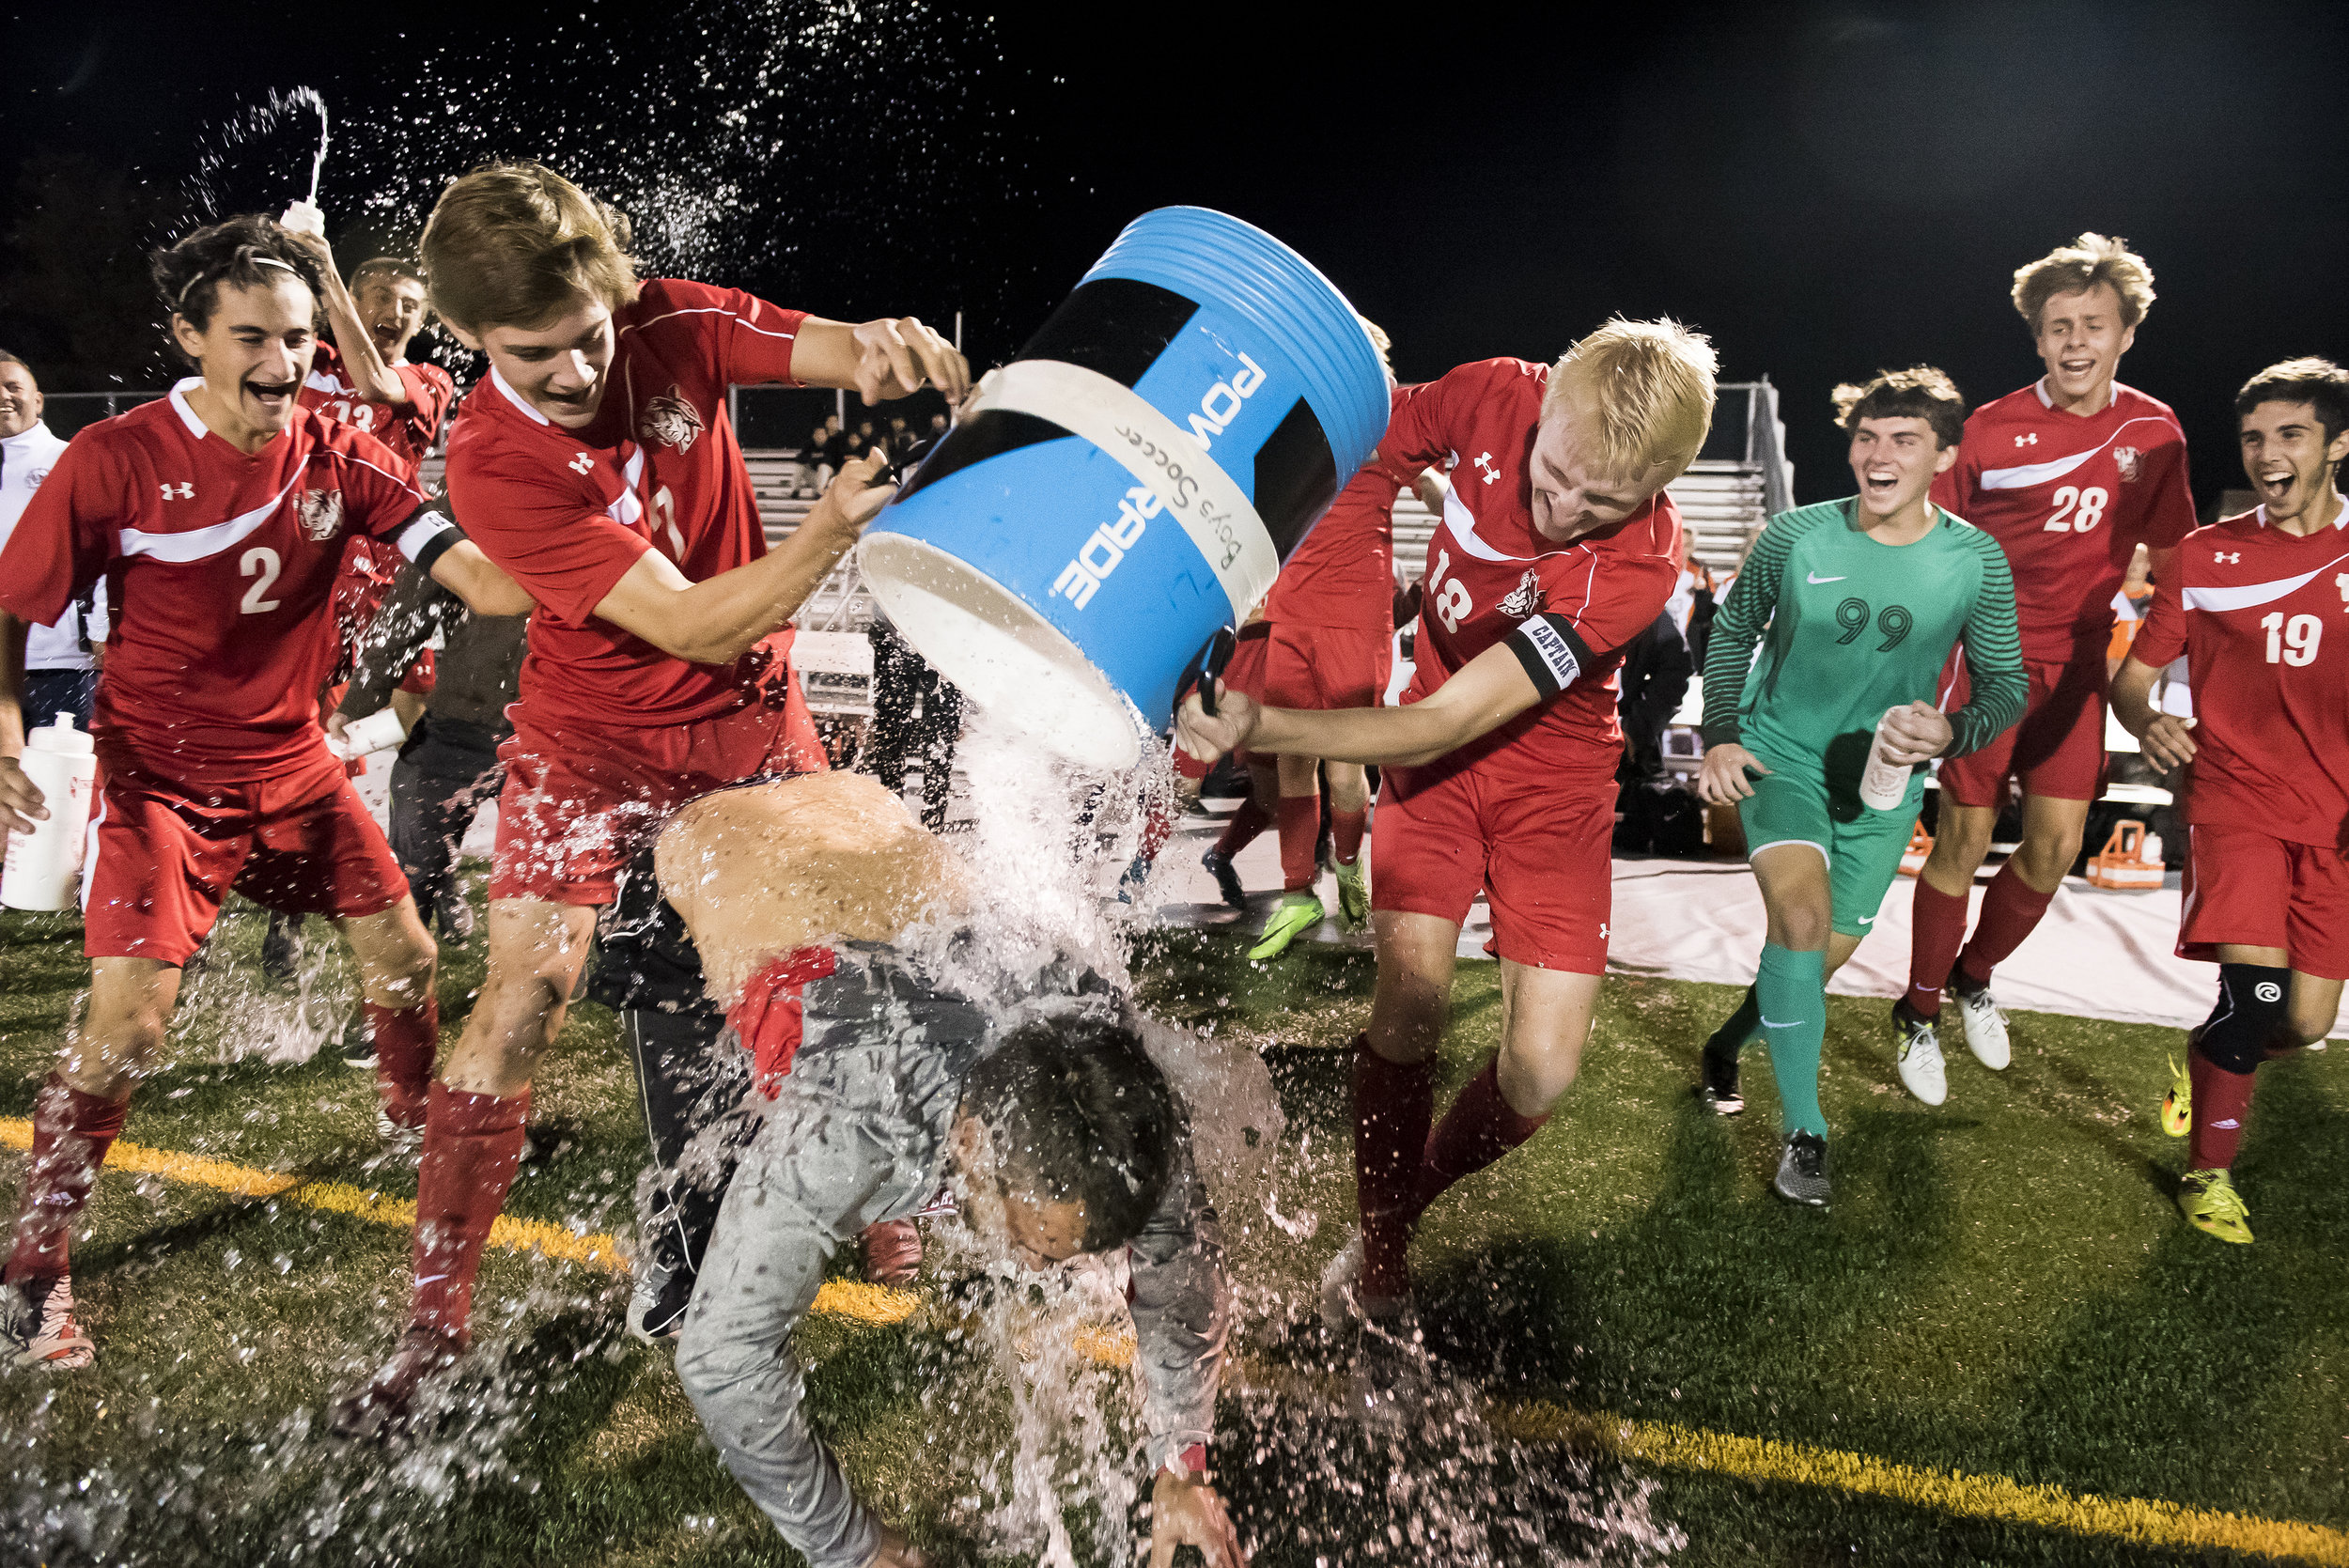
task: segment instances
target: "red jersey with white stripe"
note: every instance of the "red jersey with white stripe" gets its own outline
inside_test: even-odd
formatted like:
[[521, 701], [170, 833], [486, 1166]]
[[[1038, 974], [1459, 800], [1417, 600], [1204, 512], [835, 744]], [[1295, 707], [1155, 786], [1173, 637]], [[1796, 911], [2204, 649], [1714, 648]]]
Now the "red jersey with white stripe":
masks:
[[2188, 534], [2170, 570], [2164, 574], [2132, 651], [2138, 660], [2158, 668], [2185, 654], [2197, 720], [2184, 815], [2188, 824], [2249, 828], [2290, 842], [2349, 849], [2349, 505], [2331, 525], [2304, 537], [2267, 527], [2263, 506]]
[[[1392, 633], [1393, 627], [1392, 516], [1401, 488], [1381, 465], [1368, 464], [1348, 482], [1281, 567], [1265, 607], [1265, 618], [1274, 624]], [[1392, 406], [1400, 408], [1406, 393], [1396, 390]]]
[[169, 396], [77, 433], [34, 498], [0, 559], [0, 609], [42, 625], [103, 576], [113, 617], [92, 728], [104, 749], [120, 748], [145, 773], [192, 784], [250, 782], [315, 763], [321, 742], [317, 697], [336, 658], [329, 604], [348, 539], [356, 535], [389, 540], [412, 556], [450, 529], [380, 442], [352, 428], [300, 410], [288, 428], [251, 457], [209, 431], [184, 397], [199, 381], [184, 380]]
[[1402, 396], [1375, 460], [1397, 484], [1438, 462], [1455, 458], [1442, 521], [1428, 546], [1415, 675], [1402, 701], [1417, 701], [1530, 618], [1548, 613], [1572, 628], [1589, 653], [1553, 696], [1434, 765], [1439, 769], [1470, 766], [1488, 756], [1533, 783], [1564, 774], [1611, 776], [1622, 750], [1615, 677], [1623, 650], [1661, 613], [1677, 583], [1683, 551], [1679, 513], [1662, 491], [1624, 522], [1561, 546], [1533, 529], [1529, 468], [1548, 368], [1509, 358], [1465, 365]]
[[319, 341], [309, 374], [297, 396], [302, 406], [371, 435], [401, 459], [408, 476], [413, 477], [438, 435], [443, 421], [455, 398], [455, 385], [448, 372], [436, 365], [399, 362], [390, 366], [409, 393], [410, 402], [404, 406], [363, 397], [350, 377], [346, 366], [334, 343]]
[[483, 551], [536, 597], [516, 722], [609, 731], [688, 722], [727, 712], [747, 701], [747, 671], [688, 663], [594, 615], [595, 609], [646, 551], [658, 549], [696, 582], [746, 564], [766, 553], [754, 494], [726, 411], [730, 383], [789, 381], [795, 335], [805, 313], [780, 308], [740, 291], [674, 280], [651, 280], [614, 317], [615, 347], [601, 404], [591, 426], [568, 431], [530, 408], [493, 370], [463, 401], [448, 441], [447, 485], [452, 505]]
[[2108, 407], [2094, 415], [2080, 416], [2052, 406], [2040, 381], [1976, 409], [1967, 421], [1957, 462], [1932, 485], [1933, 501], [1997, 537], [2010, 560], [2024, 659], [2058, 664], [2086, 658], [2102, 659], [2112, 624], [2111, 605], [2137, 543], [2157, 551], [2176, 545], [2195, 525], [2184, 432], [2169, 406], [2116, 381]]

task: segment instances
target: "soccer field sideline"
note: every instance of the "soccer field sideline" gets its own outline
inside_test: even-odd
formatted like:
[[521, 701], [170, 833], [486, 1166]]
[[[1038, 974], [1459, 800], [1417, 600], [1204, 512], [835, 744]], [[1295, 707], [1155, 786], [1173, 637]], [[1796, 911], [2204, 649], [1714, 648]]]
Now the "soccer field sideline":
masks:
[[[1485, 1413], [1495, 1431], [1517, 1441], [1568, 1444], [1657, 1467], [1879, 1497], [1953, 1514], [2158, 1547], [2227, 1551], [2349, 1568], [2349, 1533], [2301, 1521], [2275, 1520], [2189, 1507], [2156, 1498], [2102, 1497], [2004, 1477], [1921, 1468], [1859, 1453], [1568, 1409], [1548, 1401], [1488, 1401]], [[350, 1185], [242, 1166], [183, 1153], [117, 1142], [108, 1170], [161, 1177], [248, 1199], [279, 1199], [390, 1227], [412, 1226], [413, 1202], [383, 1198]], [[494, 1248], [540, 1254], [610, 1273], [627, 1273], [628, 1261], [615, 1236], [502, 1216], [489, 1238]], [[833, 1278], [820, 1287], [814, 1312], [878, 1327], [902, 1324], [922, 1308], [918, 1294]], [[1315, 1379], [1241, 1364], [1237, 1386], [1326, 1398]], [[1121, 1366], [1130, 1363], [1133, 1343], [1124, 1334], [1086, 1333], [1078, 1348], [1096, 1360]], [[0, 1146], [28, 1150], [33, 1137], [30, 1121], [0, 1117]]]

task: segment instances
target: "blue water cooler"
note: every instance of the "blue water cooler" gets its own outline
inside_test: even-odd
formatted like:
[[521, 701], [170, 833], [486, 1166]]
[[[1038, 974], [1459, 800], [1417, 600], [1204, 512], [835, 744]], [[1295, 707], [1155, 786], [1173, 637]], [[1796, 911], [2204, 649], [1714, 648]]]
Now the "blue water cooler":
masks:
[[1015, 359], [986, 377], [954, 426], [867, 531], [859, 550], [863, 581], [902, 635], [977, 705], [1071, 762], [1107, 770], [1134, 765], [1144, 735], [1167, 723], [1179, 679], [1219, 628], [1237, 625], [1263, 598], [1283, 562], [1382, 436], [1390, 405], [1388, 375], [1358, 315], [1320, 272], [1267, 233], [1221, 212], [1181, 206], [1151, 211], [1131, 224]]

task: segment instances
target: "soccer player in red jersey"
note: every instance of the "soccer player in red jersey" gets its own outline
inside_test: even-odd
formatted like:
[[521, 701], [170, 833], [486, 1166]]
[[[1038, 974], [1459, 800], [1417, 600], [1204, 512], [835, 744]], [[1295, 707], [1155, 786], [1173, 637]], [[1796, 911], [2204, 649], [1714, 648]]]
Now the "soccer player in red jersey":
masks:
[[473, 1280], [520, 1157], [533, 1065], [561, 1026], [601, 907], [615, 898], [615, 878], [678, 804], [758, 773], [821, 770], [826, 758], [794, 679], [769, 679], [757, 644], [785, 625], [891, 494], [876, 457], [850, 462], [789, 541], [768, 552], [749, 477], [725, 410], [730, 383], [769, 381], [859, 390], [871, 402], [931, 385], [955, 401], [967, 391], [967, 366], [951, 346], [911, 318], [853, 325], [818, 319], [727, 288], [634, 275], [624, 219], [550, 169], [523, 163], [488, 166], [454, 181], [437, 201], [420, 247], [436, 312], [461, 341], [488, 357], [490, 373], [462, 404], [447, 445], [450, 498], [488, 551], [537, 598], [513, 718], [490, 888], [489, 976], [461, 1039], [431, 1093], [420, 1178], [412, 1327], [369, 1389], [337, 1405], [338, 1425], [367, 1431], [405, 1406], [422, 1374], [465, 1348]]
[[[2349, 966], [2349, 509], [2337, 485], [2349, 453], [2349, 371], [2320, 358], [2275, 364], [2248, 381], [2236, 398], [2243, 459], [2260, 506], [2189, 534], [2157, 583], [2152, 609], [2112, 688], [2115, 712], [2158, 767], [2186, 769], [2182, 814], [2189, 831], [2179, 955], [2219, 964], [2219, 999], [2210, 1017], [2189, 1035], [2188, 1064], [2164, 1103], [2164, 1130], [2192, 1139], [2178, 1203], [2191, 1224], [2229, 1243], [2252, 1242], [2247, 1209], [2230, 1176], [2263, 1061], [2325, 1038], [2335, 1023]], [[2159, 671], [2184, 654], [2196, 706], [2192, 721], [2155, 712], [2148, 700]]]
[[518, 614], [529, 600], [417, 490], [380, 442], [300, 408], [297, 396], [315, 349], [320, 284], [311, 254], [267, 218], [242, 216], [194, 233], [153, 257], [175, 348], [199, 370], [166, 397], [86, 429], [68, 445], [0, 555], [0, 829], [26, 830], [48, 811], [16, 760], [24, 744], [21, 672], [25, 626], [49, 623], [103, 575], [114, 617], [93, 723], [102, 781], [88, 837], [82, 893], [93, 976], [86, 1015], [36, 1103], [33, 1150], [0, 1296], [0, 1318], [20, 1360], [55, 1367], [87, 1366], [94, 1352], [72, 1316], [68, 1237], [122, 1120], [130, 1094], [159, 1050], [185, 963], [210, 931], [231, 887], [269, 908], [324, 914], [336, 921], [358, 960], [388, 1121], [419, 1124], [438, 1039], [433, 949], [389, 850], [318, 728], [318, 691], [335, 655], [324, 620], [347, 539], [383, 538], [479, 609]]
[[[2156, 576], [2194, 521], [2184, 434], [2170, 407], [2113, 380], [2155, 296], [2150, 268], [2121, 241], [2089, 233], [2016, 272], [2013, 303], [2031, 330], [2046, 373], [2030, 386], [1978, 408], [1968, 421], [1956, 465], [1935, 483], [1932, 502], [1994, 536], [2009, 557], [2030, 696], [2021, 722], [1983, 748], [1942, 764], [1937, 839], [1915, 890], [1910, 986], [1892, 1011], [1906, 1060], [1939, 1062], [1938, 1020], [1945, 986], [1958, 1001], [1968, 1048], [1985, 1067], [2002, 1071], [2010, 1060], [2006, 1025], [1988, 986], [1993, 970], [2034, 928], [2078, 854], [2090, 806], [2102, 790], [2110, 608], [2138, 544], [2148, 546]], [[2022, 842], [1989, 884], [1969, 942], [1966, 934], [1974, 876], [1987, 853], [2010, 777], [2021, 782]], [[1945, 707], [1966, 697], [1954, 658]]]
[[[1676, 584], [1684, 548], [1677, 510], [1664, 489], [1695, 458], [1710, 427], [1717, 361], [1707, 341], [1673, 323], [1616, 320], [1577, 342], [1553, 367], [1502, 358], [1462, 366], [1407, 394], [1372, 461], [1395, 487], [1456, 455], [1442, 526], [1429, 542], [1415, 675], [1400, 707], [1300, 712], [1264, 707], [1237, 694], [1211, 719], [1190, 698], [1179, 723], [1184, 749], [1209, 757], [1234, 746], [1384, 765], [1371, 889], [1378, 972], [1369, 1029], [1356, 1040], [1353, 1090], [1361, 1233], [1325, 1280], [1325, 1311], [1390, 1318], [1408, 1304], [1408, 1240], [1418, 1215], [1448, 1187], [1530, 1139], [1575, 1077], [1606, 967], [1615, 770], [1623, 749], [1612, 680], [1622, 651], [1660, 614]], [[1505, 998], [1501, 1048], [1433, 1127], [1434, 1057], [1444, 1027], [1460, 929], [1481, 886], [1488, 897]]]

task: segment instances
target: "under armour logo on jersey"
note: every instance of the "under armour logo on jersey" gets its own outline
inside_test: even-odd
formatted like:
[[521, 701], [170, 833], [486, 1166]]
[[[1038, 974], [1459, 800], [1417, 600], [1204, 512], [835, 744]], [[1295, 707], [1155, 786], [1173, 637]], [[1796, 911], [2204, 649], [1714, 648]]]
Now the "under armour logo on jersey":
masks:
[[2240, 559], [2240, 552], [2217, 551], [2214, 553], [2214, 561], [2220, 564], [2238, 564]]
[[1474, 465], [1484, 470], [1483, 480], [1488, 486], [1500, 477], [1498, 470], [1492, 466], [1492, 455], [1488, 452], [1481, 453]]
[[1610, 929], [1607, 923], [1602, 922], [1597, 933], [1602, 940], [1607, 939], [1610, 936]]
[[2335, 582], [2341, 595], [2344, 604], [2344, 612], [2349, 613], [2349, 571], [2336, 574]]
[[2036, 446], [2037, 437], [2035, 431], [2014, 437], [2015, 445], [2019, 448], [2029, 445]]
[[162, 499], [165, 501], [179, 500], [188, 500], [193, 498], [194, 489], [192, 482], [161, 482]]
[[594, 466], [594, 460], [590, 454], [583, 451], [576, 454], [575, 458], [566, 466], [575, 473], [584, 476]]

